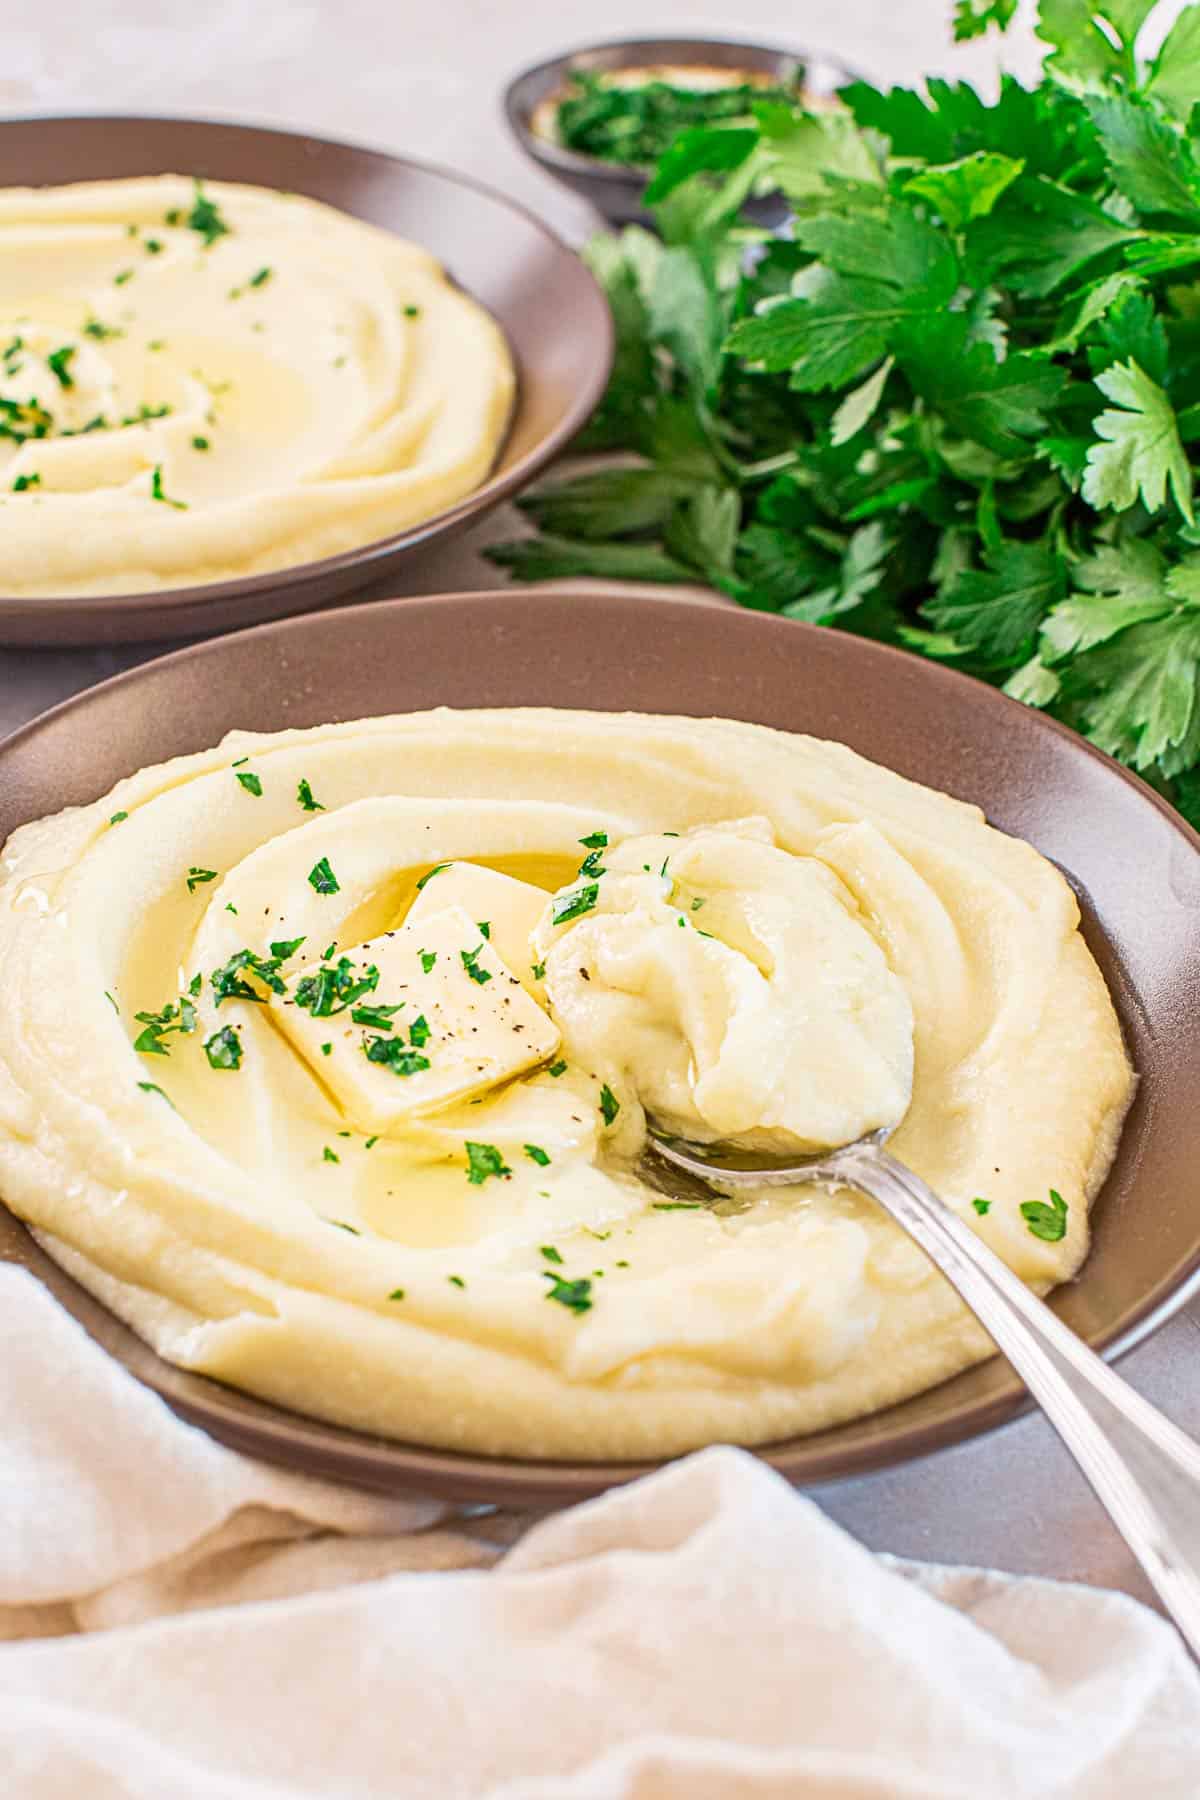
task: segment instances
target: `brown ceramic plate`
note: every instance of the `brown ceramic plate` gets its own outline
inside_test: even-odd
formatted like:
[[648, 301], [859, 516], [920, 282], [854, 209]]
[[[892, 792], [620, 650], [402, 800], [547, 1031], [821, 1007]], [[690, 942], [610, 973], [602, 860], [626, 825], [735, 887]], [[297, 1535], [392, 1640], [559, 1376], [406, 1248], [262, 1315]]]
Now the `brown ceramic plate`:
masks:
[[171, 172], [269, 187], [314, 197], [426, 246], [501, 325], [517, 362], [518, 396], [508, 437], [490, 479], [452, 508], [391, 537], [321, 560], [231, 581], [134, 594], [60, 598], [0, 596], [0, 643], [15, 645], [110, 643], [188, 636], [309, 610], [387, 575], [414, 547], [450, 534], [526, 484], [582, 427], [603, 393], [612, 359], [612, 324], [606, 300], [582, 261], [525, 209], [465, 177], [357, 146], [286, 132], [199, 120], [65, 116], [0, 121], [0, 185], [47, 185]]
[[[1066, 730], [983, 686], [934, 664], [845, 634], [686, 601], [544, 591], [389, 601], [263, 627], [183, 651], [116, 678], [51, 711], [0, 746], [0, 842], [19, 822], [97, 797], [137, 767], [208, 747], [234, 726], [265, 731], [423, 707], [538, 704], [728, 716], [842, 740], [877, 762], [982, 806], [994, 825], [1025, 837], [1064, 869], [1080, 894], [1087, 935], [1113, 991], [1141, 1083], [1115, 1166], [1095, 1211], [1095, 1245], [1079, 1279], [1056, 1294], [1053, 1306], [1088, 1343], [1116, 1355], [1160, 1325], [1200, 1284], [1200, 1212], [1196, 1204], [1200, 1062], [1200, 839], [1147, 787]], [[28, 1265], [106, 1348], [185, 1417], [241, 1450], [379, 1489], [409, 1488], [513, 1504], [578, 1498], [645, 1472], [645, 1465], [531, 1462], [467, 1457], [368, 1437], [304, 1418], [166, 1365], [44, 1256], [17, 1222], [0, 1207], [0, 1257]], [[1020, 1411], [1025, 1395], [1007, 1365], [997, 1358], [900, 1405], [820, 1434], [764, 1447], [763, 1456], [796, 1482], [818, 1482], [895, 1464], [997, 1425]]]

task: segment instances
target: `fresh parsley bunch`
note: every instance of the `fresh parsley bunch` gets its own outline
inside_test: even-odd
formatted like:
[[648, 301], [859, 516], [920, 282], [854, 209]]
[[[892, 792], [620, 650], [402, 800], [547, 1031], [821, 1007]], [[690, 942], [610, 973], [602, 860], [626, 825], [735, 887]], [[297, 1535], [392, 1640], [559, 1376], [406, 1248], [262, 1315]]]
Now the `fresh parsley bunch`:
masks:
[[[684, 131], [660, 160], [648, 192], [662, 239], [636, 228], [594, 242], [587, 253], [611, 300], [620, 339], [612, 383], [583, 445], [624, 454], [619, 462], [533, 492], [521, 502], [540, 535], [490, 553], [523, 581], [580, 575], [672, 582], [706, 580], [746, 606], [890, 640], [975, 674], [1052, 713], [1146, 775], [1200, 822], [1200, 542], [1190, 445], [1200, 443], [1200, 106], [1200, 4], [1186, 8], [1149, 64], [1136, 47], [1156, 0], [1042, 0], [1038, 30], [1049, 49], [1042, 83], [1030, 91], [1008, 78], [992, 104], [966, 86], [931, 80], [923, 91], [851, 85], [834, 113], [755, 101], [751, 121]], [[1015, 0], [958, 0], [954, 33], [965, 38], [1010, 23]], [[745, 221], [744, 201], [769, 190], [786, 197], [788, 218], [773, 235]]]

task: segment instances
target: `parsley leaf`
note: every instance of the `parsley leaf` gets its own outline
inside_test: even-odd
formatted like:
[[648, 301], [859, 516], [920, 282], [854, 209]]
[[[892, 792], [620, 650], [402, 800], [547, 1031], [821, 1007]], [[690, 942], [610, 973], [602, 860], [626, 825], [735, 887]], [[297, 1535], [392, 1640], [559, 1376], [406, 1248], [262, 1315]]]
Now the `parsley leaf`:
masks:
[[200, 180], [196, 179], [193, 185], [193, 203], [185, 222], [188, 227], [202, 236], [204, 240], [204, 246], [207, 250], [221, 237], [230, 233], [231, 229], [221, 214], [216, 204], [205, 195]]
[[496, 1146], [467, 1140], [464, 1145], [468, 1160], [468, 1180], [473, 1185], [482, 1185], [489, 1177], [508, 1178], [512, 1172]]
[[1084, 498], [1098, 510], [1107, 507], [1124, 512], [1140, 498], [1151, 513], [1163, 505], [1168, 484], [1175, 502], [1190, 526], [1194, 521], [1191, 468], [1180, 440], [1175, 412], [1166, 394], [1134, 361], [1105, 370], [1096, 377], [1096, 386], [1122, 410], [1105, 410], [1095, 419], [1094, 428], [1098, 441], [1088, 451], [1082, 489]]
[[554, 897], [551, 904], [551, 918], [553, 923], [560, 924], [578, 918], [596, 906], [599, 894], [599, 885], [593, 881], [567, 889]]
[[620, 1111], [620, 1104], [606, 1082], [601, 1089], [599, 1102], [600, 1110], [606, 1126], [611, 1127]]
[[963, 42], [982, 36], [993, 28], [1002, 33], [1009, 27], [1017, 10], [1017, 0], [955, 0], [953, 34], [956, 42]]
[[203, 1046], [209, 1065], [215, 1070], [239, 1070], [243, 1054], [241, 1043], [235, 1028], [227, 1025], [206, 1040]]
[[385, 1068], [398, 1077], [408, 1077], [431, 1068], [430, 1059], [416, 1050], [406, 1047], [398, 1037], [366, 1036], [363, 1043], [363, 1051], [368, 1061]]
[[340, 891], [339, 884], [327, 857], [322, 857], [308, 874], [308, 882], [319, 895], [330, 895]]
[[560, 1304], [578, 1315], [592, 1308], [592, 1282], [590, 1278], [567, 1280], [550, 1270], [543, 1270], [541, 1275], [552, 1283], [545, 1295], [546, 1299]]
[[481, 943], [474, 951], [460, 951], [461, 962], [467, 974], [472, 981], [480, 985], [487, 984], [492, 978], [491, 973], [486, 969], [480, 967], [477, 960], [484, 948]]
[[1026, 1222], [1029, 1233], [1042, 1240], [1050, 1243], [1061, 1241], [1066, 1234], [1068, 1210], [1067, 1204], [1056, 1190], [1049, 1189], [1049, 1204], [1041, 1202], [1028, 1202], [1020, 1204], [1019, 1211]]
[[325, 809], [323, 805], [315, 799], [310, 784], [306, 778], [301, 778], [298, 784], [297, 797], [298, 803], [305, 811], [313, 812]]

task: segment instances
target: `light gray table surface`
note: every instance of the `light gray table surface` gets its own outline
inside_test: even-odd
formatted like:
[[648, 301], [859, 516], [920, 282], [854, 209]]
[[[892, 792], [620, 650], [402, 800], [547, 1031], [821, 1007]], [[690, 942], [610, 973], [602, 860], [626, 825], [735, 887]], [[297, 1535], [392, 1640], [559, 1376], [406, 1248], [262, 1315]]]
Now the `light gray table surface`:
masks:
[[[747, 0], [736, 11], [681, 0], [604, 0], [437, 0], [255, 0], [211, 0], [127, 0], [86, 11], [80, 0], [45, 0], [33, 9], [0, 0], [5, 52], [0, 67], [0, 116], [39, 112], [116, 111], [216, 116], [325, 132], [464, 169], [519, 197], [575, 241], [588, 224], [576, 204], [522, 158], [506, 137], [496, 98], [504, 77], [527, 61], [583, 41], [660, 31], [745, 37], [828, 50], [879, 78], [905, 82], [924, 70], [994, 81], [1000, 54], [992, 44], [949, 50], [949, 0]], [[814, 1495], [830, 1514], [873, 1548], [932, 1561], [985, 1565], [1123, 1588], [1146, 1599], [1148, 1588], [1069, 1457], [1040, 1417], [1030, 1416], [990, 1436], [904, 1468], [826, 1487]], [[110, 649], [0, 651], [0, 737], [63, 698], [169, 647], [150, 644]], [[1124, 1361], [1123, 1373], [1169, 1415], [1200, 1437], [1200, 1305], [1199, 1301]], [[510, 534], [514, 518], [501, 512], [453, 543], [422, 553], [386, 592], [429, 593], [500, 585], [497, 575], [478, 555], [480, 545]], [[1037, 64], [1036, 47], [1027, 27], [1002, 52], [1007, 66], [1028, 75]]]

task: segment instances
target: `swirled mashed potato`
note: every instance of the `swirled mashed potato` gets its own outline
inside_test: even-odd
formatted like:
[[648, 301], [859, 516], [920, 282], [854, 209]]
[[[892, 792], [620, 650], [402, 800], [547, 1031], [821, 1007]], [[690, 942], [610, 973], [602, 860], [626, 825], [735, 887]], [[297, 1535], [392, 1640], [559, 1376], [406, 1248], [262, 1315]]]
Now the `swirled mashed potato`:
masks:
[[16, 595], [78, 595], [150, 590], [230, 579], [324, 558], [400, 531], [453, 505], [487, 478], [507, 426], [514, 390], [513, 362], [498, 326], [420, 247], [307, 198], [251, 187], [164, 177], [0, 192], [0, 591]]
[[415, 714], [261, 737], [237, 733], [214, 750], [141, 771], [94, 804], [22, 828], [4, 850], [0, 908], [0, 1193], [62, 1263], [172, 1361], [310, 1413], [407, 1439], [484, 1452], [602, 1458], [674, 1452], [718, 1438], [753, 1443], [827, 1425], [909, 1395], [988, 1353], [988, 1341], [919, 1251], [862, 1195], [803, 1186], [710, 1205], [671, 1201], [641, 1178], [645, 1109], [690, 1135], [788, 1152], [895, 1126], [894, 1146], [1028, 1282], [1042, 1289], [1072, 1275], [1087, 1252], [1087, 1203], [1106, 1173], [1133, 1084], [1117, 1022], [1066, 883], [1031, 847], [989, 828], [978, 811], [868, 763], [842, 746], [728, 721], [537, 711]]

